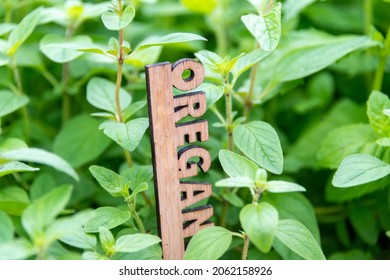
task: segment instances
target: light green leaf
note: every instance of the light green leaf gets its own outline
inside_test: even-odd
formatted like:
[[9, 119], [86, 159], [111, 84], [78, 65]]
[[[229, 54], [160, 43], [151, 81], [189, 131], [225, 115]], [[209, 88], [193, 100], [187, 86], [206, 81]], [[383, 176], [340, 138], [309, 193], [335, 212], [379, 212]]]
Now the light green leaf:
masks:
[[135, 188], [135, 187], [139, 186], [141, 183], [145, 182], [147, 183], [152, 181], [153, 177], [153, 167], [150, 165], [146, 166], [134, 166], [123, 171], [121, 174], [127, 181], [131, 181], [131, 183], [130, 187], [133, 192]]
[[308, 6], [315, 2], [317, 0], [286, 0], [283, 5], [283, 19], [287, 21], [288, 20], [292, 19], [298, 16], [300, 12], [306, 8]]
[[277, 61], [272, 76], [272, 82], [287, 82], [305, 77], [322, 70], [346, 55], [356, 50], [368, 48], [378, 44], [374, 41], [367, 37], [361, 36], [341, 36], [333, 39], [331, 38], [324, 43], [310, 46], [311, 45], [293, 49], [292, 51], [288, 52]]
[[94, 165], [88, 168], [94, 177], [105, 190], [113, 196], [115, 197], [119, 197], [127, 193], [127, 187], [126, 182], [124, 178], [113, 171], [110, 170], [99, 166]]
[[98, 129], [100, 122], [86, 115], [80, 115], [69, 120], [57, 135], [54, 140], [53, 149], [55, 153], [61, 156], [69, 162], [74, 167], [79, 167], [86, 163], [95, 159], [103, 153], [110, 144], [110, 140], [105, 137]]
[[180, 0], [181, 3], [188, 9], [193, 12], [204, 14], [209, 14], [216, 8], [217, 4], [217, 0]]
[[93, 217], [86, 223], [85, 227], [85, 231], [89, 233], [94, 232], [98, 232], [100, 227], [106, 227], [107, 229], [111, 229], [116, 227], [124, 223], [129, 220], [131, 215], [129, 211], [123, 211], [113, 207], [102, 207], [95, 209], [92, 215]]
[[332, 182], [334, 186], [339, 187], [350, 187], [370, 182], [375, 181], [386, 176], [390, 174], [390, 165], [382, 161], [375, 157], [368, 154], [354, 154], [345, 158], [337, 170], [335, 174]]
[[82, 254], [82, 259], [85, 260], [108, 260], [108, 258], [107, 257], [96, 252], [87, 251]]
[[280, 241], [293, 251], [305, 259], [314, 260], [325, 260], [325, 257], [319, 245], [309, 230], [301, 223], [295, 220], [289, 219], [279, 220], [275, 236]]
[[102, 20], [105, 27], [110, 30], [119, 30], [123, 29], [129, 25], [133, 19], [135, 15], [135, 11], [134, 7], [130, 6], [129, 6], [125, 8], [125, 10], [120, 14], [116, 13], [118, 12], [113, 12], [109, 11], [102, 14]]
[[213, 84], [207, 83], [203, 83], [194, 90], [196, 91], [201, 91], [205, 92], [206, 98], [207, 109], [214, 105], [223, 95], [224, 90], [223, 86], [217, 86]]
[[255, 15], [251, 14], [240, 17], [242, 21], [257, 41], [262, 49], [266, 51], [273, 51], [277, 46], [279, 42], [281, 34], [281, 2], [276, 2], [269, 11], [262, 15]]
[[99, 238], [103, 249], [105, 253], [110, 255], [115, 252], [115, 240], [110, 230], [105, 227], [99, 227]]
[[[90, 80], [87, 85], [87, 101], [92, 105], [97, 108], [113, 113], [118, 119], [118, 110], [115, 98], [115, 94], [116, 86], [115, 84], [105, 79], [96, 77]], [[129, 106], [132, 100], [131, 96], [128, 92], [121, 88], [119, 93], [119, 97], [121, 108], [125, 108]]]
[[12, 150], [0, 153], [0, 159], [12, 161], [22, 161], [33, 162], [47, 165], [67, 174], [76, 180], [78, 180], [78, 176], [72, 167], [63, 159], [55, 154], [51, 153], [47, 151], [35, 148], [22, 148], [20, 149]]
[[26, 105], [29, 101], [28, 97], [24, 96], [19, 96], [8, 90], [0, 90], [0, 118], [5, 116], [9, 114]]
[[12, 222], [12, 221], [7, 214], [2, 211], [0, 211], [0, 244], [8, 242], [12, 240], [14, 235], [14, 228]]
[[232, 192], [227, 192], [229, 193], [222, 193], [222, 196], [224, 200], [225, 200], [235, 207], [236, 207], [242, 208], [244, 206], [244, 202], [237, 194]]
[[0, 210], [5, 212], [10, 215], [13, 215], [20, 216], [25, 208], [27, 207], [29, 203], [29, 199], [27, 194], [22, 188], [16, 187], [8, 187], [0, 189]]
[[233, 152], [226, 150], [222, 149], [219, 153], [219, 160], [225, 173], [232, 177], [246, 177], [255, 181], [257, 172], [259, 168], [254, 162], [248, 159]]
[[386, 147], [390, 147], [390, 137], [385, 137], [378, 139], [376, 142], [376, 144], [380, 145], [378, 146]]
[[35, 254], [37, 252], [29, 242], [23, 239], [19, 239], [17, 240], [16, 240], [5, 243], [0, 244], [0, 260], [17, 260], [26, 259]]
[[373, 91], [370, 96], [367, 102], [367, 113], [371, 127], [375, 130], [375, 132], [382, 136], [390, 137], [390, 118], [384, 114], [384, 110], [390, 107], [390, 100], [388, 96], [378, 91]]
[[383, 112], [386, 116], [390, 117], [390, 109], [384, 109]]
[[261, 252], [265, 253], [269, 252], [272, 246], [276, 230], [278, 226], [278, 212], [270, 203], [262, 202], [257, 205], [250, 204], [245, 206], [240, 213], [240, 220], [243, 230], [248, 234], [249, 238]]
[[145, 182], [144, 182], [140, 184], [136, 187], [135, 186], [133, 193], [132, 191], [132, 196], [136, 196], [138, 194], [147, 190], [148, 190], [149, 187], [147, 183]]
[[[0, 66], [3, 66], [8, 64], [9, 62], [9, 57], [7, 55], [0, 52]], [[1, 44], [0, 46], [0, 51], [1, 49]]]
[[2, 36], [8, 33], [13, 30], [16, 26], [16, 24], [10, 23], [1, 23], [0, 26], [0, 36]]
[[266, 190], [273, 193], [277, 193], [294, 192], [303, 192], [307, 190], [303, 187], [295, 183], [283, 181], [269, 181], [265, 184], [267, 184]]
[[13, 29], [8, 38], [8, 47], [7, 54], [11, 56], [13, 56], [17, 50], [25, 41], [31, 34], [35, 28], [39, 21], [41, 14], [43, 8], [37, 8], [22, 19], [22, 21]]
[[73, 60], [83, 55], [83, 52], [66, 48], [61, 48], [59, 45], [62, 43], [73, 44], [71, 43], [92, 44], [92, 40], [89, 36], [83, 35], [75, 36], [70, 39], [66, 39], [60, 35], [54, 34], [47, 34], [41, 39], [40, 44], [40, 50], [50, 59], [55, 62], [60, 63], [65, 63]]
[[115, 250], [119, 252], [126, 252], [130, 253], [139, 251], [159, 243], [162, 240], [158, 237], [150, 234], [128, 234], [130, 235], [125, 235], [118, 238], [115, 245]]
[[125, 123], [121, 123], [114, 121], [106, 121], [100, 125], [99, 129], [103, 130], [104, 133], [122, 147], [130, 151], [134, 151], [139, 144], [145, 132], [149, 125], [149, 122], [147, 118], [140, 118], [132, 120]]
[[137, 49], [128, 56], [125, 59], [125, 63], [128, 64], [133, 65], [133, 66], [138, 68], [142, 68], [146, 65], [156, 63], [160, 55], [162, 50], [162, 46], [152, 46], [154, 47], [150, 47], [143, 49]]
[[147, 101], [146, 100], [142, 100], [131, 104], [123, 111], [123, 117], [124, 121], [126, 121], [137, 112], [143, 108], [147, 103]]
[[195, 55], [205, 68], [215, 73], [219, 73], [220, 75], [223, 71], [223, 68], [224, 60], [217, 54], [213, 52], [206, 50], [202, 50], [197, 52], [196, 51]]
[[153, 46], [162, 46], [170, 44], [181, 43], [185, 42], [201, 40], [202, 41], [206, 41], [208, 40], [198, 35], [190, 33], [172, 33], [159, 38], [154, 38], [150, 40], [146, 41], [145, 41], [137, 46], [136, 50], [138, 49], [142, 49], [147, 48]]
[[267, 7], [270, 5], [271, 1], [275, 1], [273, 0], [246, 0], [260, 13], [264, 13], [262, 12], [266, 11]]
[[281, 174], [283, 169], [283, 155], [279, 138], [275, 130], [267, 123], [260, 121], [254, 121], [244, 125], [240, 125], [235, 128], [233, 132], [233, 136], [234, 142], [245, 155], [260, 166], [275, 174]]
[[34, 168], [23, 163], [16, 161], [12, 161], [4, 164], [0, 164], [0, 177], [10, 174], [20, 172], [26, 172], [37, 171], [40, 169], [38, 168]]
[[353, 124], [339, 127], [334, 129], [328, 133], [322, 143], [318, 152], [317, 157], [318, 161], [321, 166], [330, 168], [334, 169], [337, 168], [345, 157], [354, 153], [360, 152], [369, 144], [375, 142], [377, 137], [371, 127], [367, 124]]
[[215, 183], [215, 186], [220, 187], [243, 187], [254, 188], [255, 186], [255, 184], [253, 180], [247, 177], [231, 177], [233, 178], [228, 178], [220, 180]]
[[63, 210], [64, 210], [70, 198], [72, 191], [73, 186], [69, 185], [64, 185], [53, 190], [35, 201], [29, 206], [25, 209], [22, 215], [22, 223], [24, 228], [32, 239], [35, 239], [38, 235], [42, 234], [44, 230], [48, 225], [52, 224], [56, 216]]
[[96, 238], [94, 235], [85, 233], [83, 229], [81, 228], [80, 228], [75, 231], [69, 234], [69, 233], [60, 238], [60, 242], [61, 241], [71, 246], [78, 248], [89, 250], [96, 250], [97, 242]]
[[237, 62], [234, 66], [231, 71], [234, 77], [234, 80], [236, 80], [246, 71], [263, 59], [268, 56], [271, 52], [265, 51], [264, 50], [259, 48], [252, 51], [239, 58]]
[[201, 230], [194, 235], [190, 241], [187, 247], [184, 257], [185, 260], [216, 260], [220, 258], [228, 249], [232, 241], [232, 236], [231, 232], [222, 227], [214, 226], [212, 227], [207, 227]]

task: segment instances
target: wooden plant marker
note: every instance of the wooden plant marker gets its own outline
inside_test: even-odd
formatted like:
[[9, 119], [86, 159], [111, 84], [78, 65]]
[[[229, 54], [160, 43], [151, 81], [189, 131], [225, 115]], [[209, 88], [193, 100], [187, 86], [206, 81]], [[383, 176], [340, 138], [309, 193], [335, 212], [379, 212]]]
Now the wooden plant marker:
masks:
[[[146, 76], [153, 161], [158, 223], [160, 236], [162, 240], [163, 259], [183, 259], [185, 249], [184, 238], [191, 237], [199, 230], [212, 224], [208, 220], [213, 214], [213, 208], [209, 205], [193, 208], [188, 207], [210, 196], [212, 192], [212, 184], [196, 182], [181, 182], [182, 179], [198, 175], [198, 166], [203, 172], [207, 172], [211, 164], [210, 153], [203, 148], [192, 144], [198, 141], [203, 142], [208, 140], [208, 122], [204, 120], [198, 120], [177, 124], [180, 120], [189, 115], [196, 118], [202, 116], [207, 109], [205, 93], [200, 91], [182, 94], [174, 96], [173, 87], [183, 91], [193, 90], [201, 84], [205, 75], [204, 69], [200, 63], [190, 59], [182, 59], [173, 64], [166, 62], [146, 66]], [[183, 78], [183, 74], [188, 69], [190, 74], [188, 78]], [[199, 158], [197, 162], [190, 159]]]

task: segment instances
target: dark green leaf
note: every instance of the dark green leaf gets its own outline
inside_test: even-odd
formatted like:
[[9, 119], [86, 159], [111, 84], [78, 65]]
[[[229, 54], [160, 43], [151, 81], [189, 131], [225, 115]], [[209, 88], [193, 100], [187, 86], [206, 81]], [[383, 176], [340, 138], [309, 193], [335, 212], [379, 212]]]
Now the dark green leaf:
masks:
[[19, 96], [8, 90], [0, 90], [0, 118], [5, 116], [9, 114], [26, 105], [29, 101], [28, 97], [24, 96]]

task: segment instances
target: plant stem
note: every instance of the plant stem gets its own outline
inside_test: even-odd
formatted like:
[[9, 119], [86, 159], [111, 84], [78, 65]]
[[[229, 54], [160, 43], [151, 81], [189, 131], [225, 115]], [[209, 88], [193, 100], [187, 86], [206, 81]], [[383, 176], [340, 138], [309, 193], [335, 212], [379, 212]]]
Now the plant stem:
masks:
[[133, 163], [131, 155], [129, 151], [125, 149], [123, 149], [125, 158], [127, 163], [130, 168], [133, 167]]
[[217, 44], [217, 53], [222, 57], [223, 57], [227, 55], [228, 43], [226, 32], [224, 16], [228, 0], [221, 0], [220, 2], [219, 0], [219, 5], [216, 10], [216, 28], [215, 33]]
[[143, 224], [137, 212], [135, 211], [134, 210], [132, 214], [134, 218], [141, 233], [145, 233], [146, 232]]
[[[71, 100], [70, 96], [68, 92], [68, 86], [70, 78], [70, 64], [71, 63], [67, 62], [63, 64], [62, 75], [62, 84], [63, 88], [62, 93], [62, 125], [64, 125], [70, 118], [71, 104]], [[73, 35], [74, 29], [71, 23], [67, 28], [65, 37], [68, 41]]]
[[[233, 109], [232, 98], [232, 91], [229, 89], [227, 89], [226, 93], [225, 91], [226, 101], [226, 125], [228, 140], [228, 150], [233, 151], [234, 147], [233, 140], [233, 122], [232, 113]], [[225, 86], [225, 88], [230, 88], [227, 86]]]
[[117, 108], [117, 118], [118, 122], [123, 122], [123, 117], [121, 109], [120, 98], [120, 90], [122, 79], [123, 63], [120, 63], [118, 59], [118, 69], [116, 83], [115, 96], [115, 100]]
[[243, 233], [244, 244], [242, 254], [242, 260], [247, 260], [248, 251], [249, 247], [249, 238], [247, 234], [245, 233]]
[[365, 19], [364, 20], [364, 31], [366, 35], [369, 35], [371, 31], [372, 20], [373, 8], [373, 1], [371, 0], [363, 0], [364, 10]]
[[386, 36], [385, 43], [384, 47], [381, 53], [377, 69], [375, 75], [373, 85], [373, 90], [379, 90], [379, 92], [382, 88], [383, 79], [386, 65], [388, 56], [390, 52], [390, 25], [389, 27]]

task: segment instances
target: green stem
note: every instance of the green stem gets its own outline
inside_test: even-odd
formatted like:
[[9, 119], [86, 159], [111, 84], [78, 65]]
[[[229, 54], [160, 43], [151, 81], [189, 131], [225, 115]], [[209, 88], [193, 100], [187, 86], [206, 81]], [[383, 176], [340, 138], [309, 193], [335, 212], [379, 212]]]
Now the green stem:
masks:
[[217, 44], [217, 53], [222, 57], [226, 56], [227, 54], [228, 44], [228, 40], [227, 40], [225, 23], [224, 16], [227, 5], [228, 0], [221, 0], [220, 2], [219, 0], [219, 5], [216, 10], [216, 28], [215, 33]]
[[232, 93], [230, 90], [225, 94], [226, 98], [226, 124], [228, 140], [228, 150], [233, 151], [234, 147], [233, 140], [233, 122], [232, 113], [233, 109], [232, 102]]
[[245, 233], [243, 233], [244, 244], [242, 254], [242, 260], [247, 260], [249, 245], [249, 238], [247, 234]]
[[41, 74], [53, 87], [56, 87], [60, 84], [59, 83], [57, 80], [47, 69], [43, 68], [39, 68], [39, 70]]
[[130, 168], [133, 167], [133, 163], [131, 155], [129, 151], [125, 149], [123, 149], [125, 158], [127, 163]]
[[371, 32], [372, 19], [373, 11], [373, 0], [363, 0], [364, 10], [365, 17], [364, 24], [364, 31], [366, 35], [369, 35]]
[[228, 207], [228, 202], [225, 200], [223, 200], [222, 205], [221, 217], [219, 225], [222, 227], [225, 227], [226, 226], [226, 222]]
[[[62, 96], [63, 100], [62, 105], [62, 125], [63, 125], [70, 119], [71, 111], [71, 100], [70, 96], [68, 92], [68, 88], [70, 77], [70, 66], [69, 62], [63, 64], [62, 77], [62, 83], [63, 87]], [[66, 36], [64, 37], [68, 40], [69, 39], [73, 36], [74, 29], [72, 24], [71, 24], [67, 27], [66, 32]]]
[[146, 232], [143, 224], [137, 212], [135, 211], [133, 211], [132, 214], [134, 218], [141, 233], [145, 233]]
[[389, 27], [386, 35], [385, 44], [380, 56], [379, 62], [376, 71], [373, 84], [373, 90], [378, 90], [379, 92], [382, 88], [383, 79], [386, 65], [388, 56], [389, 56], [390, 50], [390, 27]]
[[6, 23], [10, 23], [12, 20], [12, 9], [13, 11], [12, 2], [14, 2], [10, 0], [6, 0], [5, 5], [5, 17], [4, 22]]

